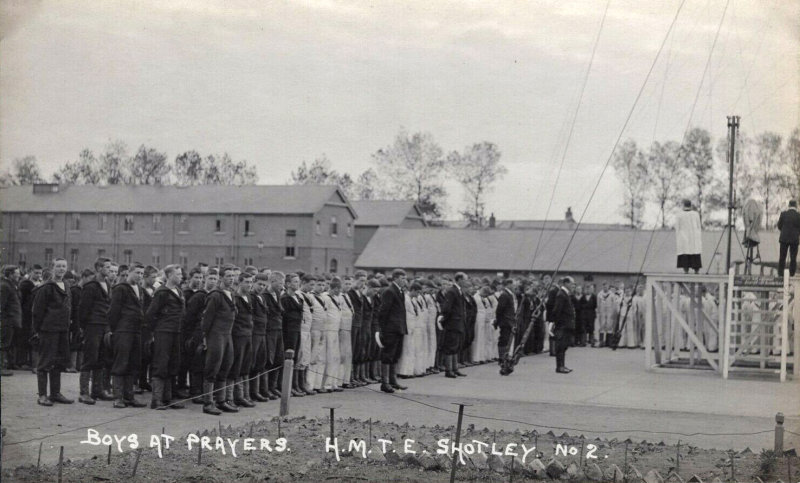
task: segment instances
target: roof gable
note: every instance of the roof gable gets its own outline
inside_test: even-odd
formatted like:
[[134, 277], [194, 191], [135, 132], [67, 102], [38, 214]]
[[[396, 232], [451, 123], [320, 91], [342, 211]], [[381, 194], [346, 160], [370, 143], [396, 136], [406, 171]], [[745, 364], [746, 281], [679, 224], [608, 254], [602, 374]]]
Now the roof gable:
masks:
[[358, 215], [356, 222], [356, 226], [399, 226], [407, 218], [419, 218], [424, 221], [423, 216], [414, 202], [406, 200], [361, 200], [351, 202]]

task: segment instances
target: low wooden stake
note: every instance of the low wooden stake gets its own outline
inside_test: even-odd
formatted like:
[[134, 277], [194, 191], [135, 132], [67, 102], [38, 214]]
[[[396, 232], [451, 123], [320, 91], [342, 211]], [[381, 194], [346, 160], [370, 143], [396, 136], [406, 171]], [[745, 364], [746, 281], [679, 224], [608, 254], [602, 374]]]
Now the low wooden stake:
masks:
[[63, 463], [64, 447], [60, 446], [59, 456], [58, 467], [58, 483], [62, 483], [62, 475]]
[[41, 457], [43, 442], [40, 442], [39, 446], [37, 462], [37, 471], [39, 471], [40, 467]]
[[253, 434], [254, 426], [254, 422], [251, 422], [249, 433], [249, 437], [252, 438]]
[[731, 477], [732, 481], [735, 481], [735, 453], [732, 449], [730, 455], [731, 459], [731, 469], [732, 473]]
[[142, 448], [141, 447], [137, 449], [136, 456], [135, 460], [131, 477], [135, 477], [138, 467], [142, 450]]
[[512, 456], [510, 474], [509, 479], [509, 483], [513, 483], [514, 468], [515, 458], [516, 457]]
[[624, 461], [623, 472], [623, 482], [627, 483], [627, 469], [628, 449], [629, 443], [626, 442], [625, 445]]
[[369, 447], [371, 447], [372, 443], [372, 420], [373, 419], [369, 418]]
[[[202, 451], [202, 443], [201, 445], [198, 441], [198, 448], [197, 465], [201, 465]], [[197, 431], [198, 440], [200, 437], [200, 433], [201, 432]]]
[[218, 436], [222, 437], [222, 429], [221, 420], [218, 420], [219, 427], [218, 432]]
[[676, 474], [678, 474], [679, 476], [680, 470], [680, 445], [681, 441], [679, 440], [678, 439], [677, 448], [676, 467]]
[[585, 440], [582, 436], [581, 441], [581, 445], [580, 460], [581, 464], [578, 466], [583, 467], [584, 465], [584, 461], [585, 463], [584, 456], [584, 450]]
[[111, 457], [112, 449], [112, 445], [109, 445], [108, 447], [107, 460], [107, 464], [110, 465], [111, 463]]
[[282, 437], [281, 424], [281, 420], [279, 417], [278, 422], [278, 438], [280, 438]]

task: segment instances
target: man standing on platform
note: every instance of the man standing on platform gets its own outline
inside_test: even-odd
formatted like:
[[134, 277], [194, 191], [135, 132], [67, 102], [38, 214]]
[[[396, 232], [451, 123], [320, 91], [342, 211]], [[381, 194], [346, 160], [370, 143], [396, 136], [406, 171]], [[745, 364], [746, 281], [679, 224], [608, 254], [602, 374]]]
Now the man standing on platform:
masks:
[[690, 200], [684, 198], [683, 203], [683, 210], [676, 215], [675, 225], [677, 252], [677, 268], [683, 269], [684, 273], [689, 273], [689, 269], [692, 269], [696, 275], [702, 266], [701, 256], [702, 250], [702, 236], [701, 221], [698, 212], [694, 211]]
[[108, 315], [112, 346], [113, 360], [111, 371], [114, 401], [113, 408], [144, 407], [147, 405], [136, 401], [133, 388], [134, 382], [141, 370], [142, 354], [142, 327], [144, 323], [144, 316], [141, 289], [139, 285], [142, 279], [144, 268], [141, 263], [135, 263], [130, 267], [126, 280], [113, 287]]
[[[407, 389], [399, 384], [396, 378], [396, 366], [402, 352], [404, 336], [408, 334], [408, 330], [406, 318], [405, 299], [404, 291], [407, 284], [406, 274], [404, 270], [397, 268], [392, 271], [392, 282], [381, 294], [377, 317], [379, 322], [380, 331], [375, 333], [375, 341], [381, 349], [382, 377], [381, 391], [389, 393], [393, 393], [397, 389]], [[458, 344], [456, 344], [452, 354], [458, 354]]]
[[787, 251], [790, 257], [789, 266], [790, 276], [794, 276], [796, 271], [798, 248], [798, 244], [800, 237], [800, 214], [797, 210], [797, 201], [792, 199], [789, 203], [789, 208], [781, 213], [777, 225], [780, 232], [779, 242], [780, 246], [779, 265], [778, 267], [779, 275], [782, 279], [785, 267]]
[[[69, 358], [69, 330], [71, 303], [69, 290], [63, 279], [67, 271], [67, 261], [62, 258], [56, 258], [53, 263], [53, 278], [49, 280], [34, 290], [32, 310], [32, 327], [34, 334], [34, 340], [38, 341], [39, 358], [37, 367], [38, 395], [38, 404], [45, 406], [51, 406], [55, 403], [70, 404], [74, 402], [61, 394], [61, 372], [66, 368]], [[47, 387], [48, 375], [50, 383], [50, 397], [47, 396]]]

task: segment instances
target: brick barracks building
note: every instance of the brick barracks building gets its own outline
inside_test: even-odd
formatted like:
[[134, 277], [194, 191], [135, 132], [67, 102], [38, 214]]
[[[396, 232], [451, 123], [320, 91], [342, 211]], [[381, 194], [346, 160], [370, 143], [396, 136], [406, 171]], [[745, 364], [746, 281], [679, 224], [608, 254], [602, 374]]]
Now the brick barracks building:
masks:
[[282, 271], [301, 270], [311, 273], [353, 274], [354, 236], [356, 213], [347, 199], [335, 186], [206, 186], [181, 187], [167, 186], [107, 186], [40, 184], [31, 186], [17, 186], [0, 189], [2, 263], [13, 263], [23, 266], [48, 262], [55, 257], [65, 257], [73, 269], [89, 268], [97, 256], [107, 256], [121, 263], [138, 262], [160, 266], [175, 262], [187, 268], [203, 262], [213, 265], [228, 263], [263, 266]]

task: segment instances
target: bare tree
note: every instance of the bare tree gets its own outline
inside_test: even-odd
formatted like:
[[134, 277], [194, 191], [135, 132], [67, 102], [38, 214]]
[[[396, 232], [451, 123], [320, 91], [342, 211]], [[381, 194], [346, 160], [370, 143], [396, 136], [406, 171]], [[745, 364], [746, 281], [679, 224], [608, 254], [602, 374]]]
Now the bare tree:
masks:
[[100, 164], [99, 168], [100, 176], [100, 182], [111, 185], [124, 184], [128, 181], [128, 167], [130, 163], [130, 158], [127, 152], [127, 145], [121, 140], [110, 141], [105, 147], [104, 151], [99, 158]]
[[373, 168], [369, 168], [360, 174], [353, 186], [353, 195], [355, 199], [366, 200], [384, 199], [387, 197], [386, 190], [376, 172]]
[[429, 218], [438, 218], [442, 215], [446, 193], [442, 180], [444, 169], [444, 159], [442, 150], [429, 133], [416, 133], [411, 136], [402, 128], [392, 145], [380, 149], [372, 155], [381, 176], [387, 181], [390, 196], [396, 199], [411, 199], [415, 201], [424, 215]]
[[649, 180], [644, 155], [633, 140], [629, 139], [617, 148], [612, 161], [614, 169], [624, 186], [624, 200], [621, 206], [621, 212], [629, 222], [631, 227], [641, 227], [646, 195], [649, 185]]
[[783, 187], [786, 191], [788, 198], [797, 200], [800, 199], [800, 129], [795, 128], [788, 139], [785, 148], [785, 159], [787, 166], [787, 175], [784, 179]]
[[484, 225], [485, 196], [492, 188], [493, 184], [507, 173], [507, 168], [500, 163], [501, 154], [496, 145], [490, 142], [481, 142], [465, 148], [463, 153], [451, 152], [447, 158], [447, 171], [464, 187], [467, 206], [462, 212], [465, 218], [470, 221], [470, 225], [480, 227]]
[[86, 148], [80, 152], [77, 160], [65, 163], [53, 176], [53, 181], [62, 184], [99, 184], [101, 177], [99, 162], [92, 151]]
[[250, 165], [246, 160], [238, 161], [233, 161], [227, 152], [220, 156], [209, 155], [206, 159], [206, 169], [205, 184], [238, 185], [236, 186], [257, 184], [258, 179], [257, 171], [255, 167]]
[[191, 150], [178, 155], [175, 159], [172, 170], [175, 178], [175, 183], [180, 186], [190, 186], [194, 185], [205, 184], [205, 175], [206, 167], [202, 156], [194, 150]]
[[710, 221], [709, 213], [705, 213], [710, 196], [714, 194], [710, 191], [715, 181], [715, 175], [710, 136], [707, 130], [700, 128], [692, 128], [689, 132], [684, 143], [680, 148], [680, 158], [691, 180], [691, 198], [693, 198], [704, 225], [708, 225]]
[[14, 159], [11, 169], [0, 175], [0, 186], [21, 185], [29, 185], [44, 182], [36, 157], [31, 155]]
[[325, 154], [316, 159], [309, 165], [304, 161], [291, 174], [291, 184], [304, 184], [337, 185], [344, 194], [349, 198], [353, 196], [353, 180], [347, 172], [342, 174], [331, 168], [331, 163]]
[[150, 185], [156, 184], [160, 185], [169, 183], [169, 176], [171, 168], [167, 160], [167, 155], [152, 148], [148, 148], [141, 144], [136, 154], [130, 161], [128, 182], [131, 184]]
[[667, 214], [677, 203], [678, 194], [684, 189], [685, 181], [684, 168], [679, 161], [679, 143], [672, 141], [664, 143], [654, 142], [648, 151], [647, 158], [648, 174], [650, 178], [650, 190], [653, 201], [658, 205], [662, 222], [662, 229], [667, 227], [666, 218]]
[[765, 214], [765, 226], [770, 227], [770, 215], [776, 213], [780, 206], [776, 199], [779, 193], [778, 189], [781, 183], [782, 177], [785, 173], [781, 160], [783, 153], [781, 136], [772, 132], [764, 132], [757, 136], [754, 143], [755, 151], [755, 162], [754, 166], [756, 177], [755, 190], [764, 204]]

